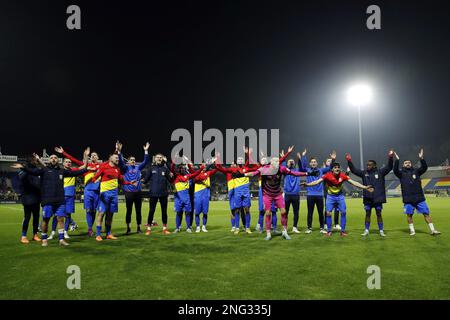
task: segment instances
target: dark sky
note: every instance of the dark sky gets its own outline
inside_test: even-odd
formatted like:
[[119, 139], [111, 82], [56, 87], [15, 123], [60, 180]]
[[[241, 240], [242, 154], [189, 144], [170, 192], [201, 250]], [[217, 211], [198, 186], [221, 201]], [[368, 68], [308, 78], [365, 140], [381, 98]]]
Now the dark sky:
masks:
[[[447, 105], [450, 98], [450, 17], [444, 1], [423, 1], [417, 4], [407, 1], [376, 1], [382, 11], [382, 30], [371, 31], [366, 28], [366, 7], [374, 1], [313, 1], [303, 4], [299, 1], [218, 1], [110, 1], [8, 1], [0, 3], [0, 120], [0, 144], [3, 153], [24, 155], [60, 144], [78, 155], [87, 144], [105, 156], [113, 149], [115, 139], [123, 140], [125, 153], [137, 153], [139, 161], [142, 144], [149, 139], [152, 152], [168, 152], [176, 144], [170, 141], [171, 132], [178, 127], [193, 130], [193, 120], [202, 120], [205, 128], [280, 128], [281, 145], [296, 144], [298, 151], [305, 146], [314, 154], [324, 156], [335, 148], [341, 157], [348, 151], [358, 158], [357, 112], [345, 100], [345, 89], [356, 80], [368, 80], [375, 89], [374, 102], [363, 113], [363, 132], [365, 157], [383, 161], [388, 148], [394, 147], [402, 157], [416, 157], [419, 146], [425, 146], [426, 156], [432, 164], [439, 164], [450, 156], [450, 110]], [[78, 3], [82, 12], [82, 31], [69, 31], [66, 27], [66, 7]]]

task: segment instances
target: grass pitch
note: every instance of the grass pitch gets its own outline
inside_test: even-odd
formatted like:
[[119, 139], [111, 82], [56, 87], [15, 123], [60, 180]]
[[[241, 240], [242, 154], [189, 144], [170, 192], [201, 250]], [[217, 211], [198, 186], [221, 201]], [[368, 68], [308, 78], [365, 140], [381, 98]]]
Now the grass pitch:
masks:
[[[364, 216], [361, 199], [347, 199], [349, 237], [343, 238], [335, 234], [329, 239], [318, 233], [318, 217], [314, 217], [314, 232], [310, 234], [292, 234], [292, 241], [287, 241], [275, 236], [270, 242], [264, 241], [264, 235], [258, 233], [234, 235], [230, 233], [230, 215], [227, 202], [211, 202], [208, 226], [209, 233], [191, 234], [183, 233], [163, 236], [160, 228], [154, 228], [153, 235], [134, 234], [125, 237], [124, 204], [120, 204], [120, 211], [115, 217], [113, 231], [120, 240], [97, 243], [93, 238], [87, 239], [85, 217], [82, 206], [78, 203], [74, 217], [80, 228], [71, 234], [70, 247], [59, 247], [56, 240], [51, 240], [48, 248], [42, 248], [37, 242], [24, 245], [19, 242], [22, 215], [22, 205], [0, 205], [0, 299], [450, 299], [450, 198], [429, 198], [428, 201], [435, 226], [443, 234], [435, 237], [429, 235], [428, 227], [420, 215], [415, 215], [416, 237], [410, 237], [400, 199], [388, 199], [384, 212], [386, 239], [378, 236], [375, 214], [372, 218], [371, 235], [365, 239], [360, 236], [364, 226]], [[70, 290], [65, 286], [68, 276], [66, 272], [68, 265], [78, 265], [81, 269], [81, 290]], [[367, 268], [370, 264], [381, 267], [381, 290], [367, 289]], [[306, 201], [301, 200], [300, 227], [304, 232], [306, 223]], [[252, 203], [252, 229], [257, 221], [257, 203]], [[169, 203], [169, 227], [174, 225], [173, 203]], [[148, 203], [143, 203], [144, 221], [147, 215]], [[154, 216], [160, 224], [160, 211]], [[289, 218], [289, 226], [292, 226], [292, 212]]]

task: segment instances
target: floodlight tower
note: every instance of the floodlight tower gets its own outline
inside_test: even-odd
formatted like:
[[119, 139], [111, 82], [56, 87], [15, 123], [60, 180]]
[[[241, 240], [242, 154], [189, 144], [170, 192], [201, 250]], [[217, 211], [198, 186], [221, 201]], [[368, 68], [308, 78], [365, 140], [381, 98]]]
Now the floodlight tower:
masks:
[[347, 93], [348, 102], [352, 105], [358, 107], [358, 116], [359, 134], [360, 156], [360, 167], [363, 171], [364, 168], [363, 151], [362, 132], [361, 113], [361, 108], [367, 105], [371, 101], [372, 97], [372, 91], [371, 87], [365, 84], [357, 84], [350, 87]]

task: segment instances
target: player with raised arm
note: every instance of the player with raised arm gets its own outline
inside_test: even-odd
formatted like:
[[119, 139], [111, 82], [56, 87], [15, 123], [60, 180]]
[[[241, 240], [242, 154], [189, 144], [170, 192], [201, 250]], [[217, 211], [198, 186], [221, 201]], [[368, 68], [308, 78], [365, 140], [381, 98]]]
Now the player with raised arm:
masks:
[[113, 214], [118, 212], [118, 192], [119, 184], [124, 185], [132, 185], [137, 186], [139, 181], [125, 181], [123, 176], [120, 171], [119, 164], [119, 158], [117, 154], [113, 154], [109, 156], [109, 161], [100, 167], [100, 168], [91, 179], [94, 181], [100, 180], [100, 190], [98, 210], [98, 215], [96, 233], [96, 241], [103, 241], [101, 234], [103, 219], [105, 215], [106, 239], [116, 240], [117, 238], [111, 232], [113, 218]]
[[[259, 176], [258, 183], [259, 188], [258, 189], [258, 200], [259, 212], [258, 221], [256, 226], [255, 231], [262, 233], [263, 233], [265, 228], [264, 225], [265, 213], [263, 197], [262, 187], [261, 176]], [[272, 216], [272, 229], [274, 234], [278, 234], [279, 232], [277, 229], [277, 210], [274, 203], [273, 203], [271, 208]], [[267, 165], [268, 163], [267, 157], [265, 156], [263, 152], [261, 152], [260, 165], [260, 167]]]
[[302, 183], [302, 185], [309, 187], [321, 184], [323, 182], [325, 182], [327, 186], [326, 211], [326, 217], [327, 231], [326, 236], [330, 237], [332, 234], [332, 211], [336, 208], [338, 208], [341, 215], [341, 236], [347, 236], [346, 227], [346, 208], [345, 197], [343, 191], [343, 183], [347, 181], [354, 186], [372, 192], [375, 190], [370, 186], [365, 186], [358, 182], [353, 180], [341, 171], [341, 167], [339, 163], [335, 162], [332, 166], [331, 172], [327, 173], [320, 178], [314, 181], [306, 183]]
[[136, 158], [132, 155], [129, 156], [126, 164], [121, 152], [123, 145], [118, 140], [116, 143], [116, 151], [119, 157], [119, 166], [125, 181], [138, 181], [137, 185], [129, 184], [131, 185], [123, 185], [123, 189], [125, 194], [126, 206], [126, 223], [127, 227], [126, 234], [132, 232], [130, 227], [133, 204], [135, 205], [136, 215], [137, 233], [141, 233], [142, 213], [141, 215], [142, 203], [142, 197], [141, 192], [142, 188], [141, 183], [142, 170], [145, 168], [149, 161], [148, 149], [150, 145], [148, 141], [143, 147], [144, 151], [144, 161], [138, 165], [136, 163]]
[[[196, 233], [203, 232], [209, 232], [206, 228], [209, 209], [210, 193], [210, 189], [211, 183], [210, 178], [219, 170], [215, 169], [211, 169], [210, 165], [203, 164], [204, 168], [201, 173], [194, 177], [195, 188], [194, 191], [194, 205], [196, 228]], [[202, 225], [200, 228], [200, 216], [201, 212], [203, 214], [202, 221]], [[216, 158], [212, 158], [210, 163], [214, 163]]]
[[404, 205], [404, 212], [407, 216], [407, 223], [408, 221], [411, 236], [415, 236], [415, 230], [413, 222], [413, 216], [415, 209], [419, 213], [423, 214], [424, 218], [430, 229], [432, 235], [438, 235], [441, 233], [435, 229], [430, 215], [430, 211], [425, 198], [420, 177], [426, 172], [428, 167], [424, 157], [423, 149], [421, 149], [419, 153], [419, 157], [421, 165], [419, 168], [414, 168], [411, 160], [404, 160], [403, 163], [402, 169], [399, 168], [399, 157], [396, 152], [394, 154], [396, 158], [394, 164], [394, 174], [399, 178], [401, 185], [402, 197]]
[[386, 202], [385, 178], [393, 168], [393, 161], [394, 151], [390, 150], [388, 154], [388, 164], [379, 169], [375, 160], [370, 160], [367, 162], [365, 170], [361, 170], [355, 167], [352, 161], [350, 153], [346, 157], [350, 171], [357, 176], [361, 178], [364, 185], [370, 185], [374, 188], [374, 192], [363, 191], [363, 203], [366, 214], [365, 219], [365, 229], [362, 236], [367, 236], [369, 233], [372, 209], [375, 209], [380, 236], [384, 237], [385, 235], [383, 227], [382, 210], [382, 204]]
[[65, 177], [73, 177], [84, 174], [88, 171], [85, 168], [87, 164], [87, 156], [85, 153], [84, 164], [84, 169], [83, 167], [76, 171], [66, 169], [60, 166], [58, 162], [58, 157], [54, 154], [50, 155], [48, 165], [43, 164], [38, 155], [33, 154], [36, 160], [44, 165], [40, 168], [35, 168], [25, 167], [19, 163], [12, 166], [13, 168], [20, 169], [26, 172], [27, 174], [40, 177], [41, 187], [41, 203], [43, 210], [43, 220], [41, 225], [42, 233], [42, 246], [48, 246], [47, 234], [49, 221], [52, 216], [56, 214], [58, 223], [59, 243], [62, 246], [70, 245], [64, 240], [64, 220], [66, 216], [65, 203], [64, 180]]
[[[316, 206], [319, 218], [320, 233], [326, 233], [324, 226], [325, 221], [324, 220], [324, 184], [322, 183], [314, 186], [310, 186], [306, 187], [307, 195], [307, 207], [308, 211], [307, 216], [307, 229], [304, 233], [308, 234], [312, 233], [312, 226], [314, 210]], [[297, 153], [297, 157], [299, 158], [299, 172], [318, 173], [307, 176], [306, 180], [308, 183], [317, 180], [322, 176], [330, 171], [330, 167], [336, 158], [336, 153], [334, 150], [330, 155], [331, 162], [327, 165], [321, 168], [318, 167], [318, 162], [316, 157], [311, 157], [308, 164], [306, 156], [308, 150], [305, 148], [302, 154]]]
[[307, 176], [309, 174], [302, 172], [298, 172], [292, 171], [284, 166], [280, 166], [279, 158], [275, 157], [270, 160], [270, 164], [259, 168], [256, 171], [245, 173], [244, 176], [249, 177], [261, 174], [264, 206], [266, 213], [265, 219], [266, 231], [266, 236], [265, 240], [271, 240], [271, 216], [272, 204], [281, 211], [281, 222], [283, 227], [282, 238], [289, 240], [291, 239], [287, 231], [287, 216], [285, 208], [285, 203], [282, 195], [281, 182], [282, 176], [284, 175]]
[[[93, 230], [93, 224], [94, 224], [99, 200], [100, 186], [100, 181], [93, 181], [92, 178], [97, 170], [103, 165], [100, 161], [97, 152], [91, 152], [90, 156], [90, 160], [87, 167], [88, 171], [84, 176], [84, 208], [86, 212], [86, 220], [88, 228], [88, 236], [90, 237], [94, 235]], [[55, 151], [61, 154], [66, 158], [71, 160], [75, 164], [79, 166], [82, 165], [82, 161], [81, 161], [69, 154], [61, 147], [55, 147]]]
[[194, 178], [201, 173], [204, 168], [204, 165], [201, 165], [199, 169], [193, 173], [189, 173], [185, 165], [191, 162], [185, 156], [184, 158], [185, 163], [176, 165], [172, 162], [171, 167], [171, 172], [173, 176], [172, 180], [175, 188], [174, 201], [174, 209], [176, 213], [176, 226], [175, 233], [181, 232], [181, 227], [183, 212], [185, 212], [186, 216], [186, 231], [189, 233], [193, 233], [191, 228], [192, 224], [191, 218], [192, 206], [189, 193], [189, 180]]

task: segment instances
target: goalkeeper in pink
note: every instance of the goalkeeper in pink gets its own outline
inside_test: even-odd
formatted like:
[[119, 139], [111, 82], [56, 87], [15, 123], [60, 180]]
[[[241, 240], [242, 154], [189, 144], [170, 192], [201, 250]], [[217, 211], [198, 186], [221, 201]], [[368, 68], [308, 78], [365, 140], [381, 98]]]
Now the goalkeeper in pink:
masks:
[[243, 174], [248, 177], [259, 175], [261, 176], [261, 182], [263, 197], [264, 209], [266, 214], [265, 216], [266, 236], [265, 240], [271, 240], [271, 212], [272, 204], [281, 211], [281, 222], [283, 227], [282, 238], [289, 240], [291, 239], [287, 232], [287, 216], [285, 208], [285, 202], [283, 196], [282, 196], [281, 181], [283, 175], [305, 176], [309, 173], [292, 171], [284, 166], [279, 166], [279, 158], [271, 158], [270, 164], [261, 167], [255, 171]]

